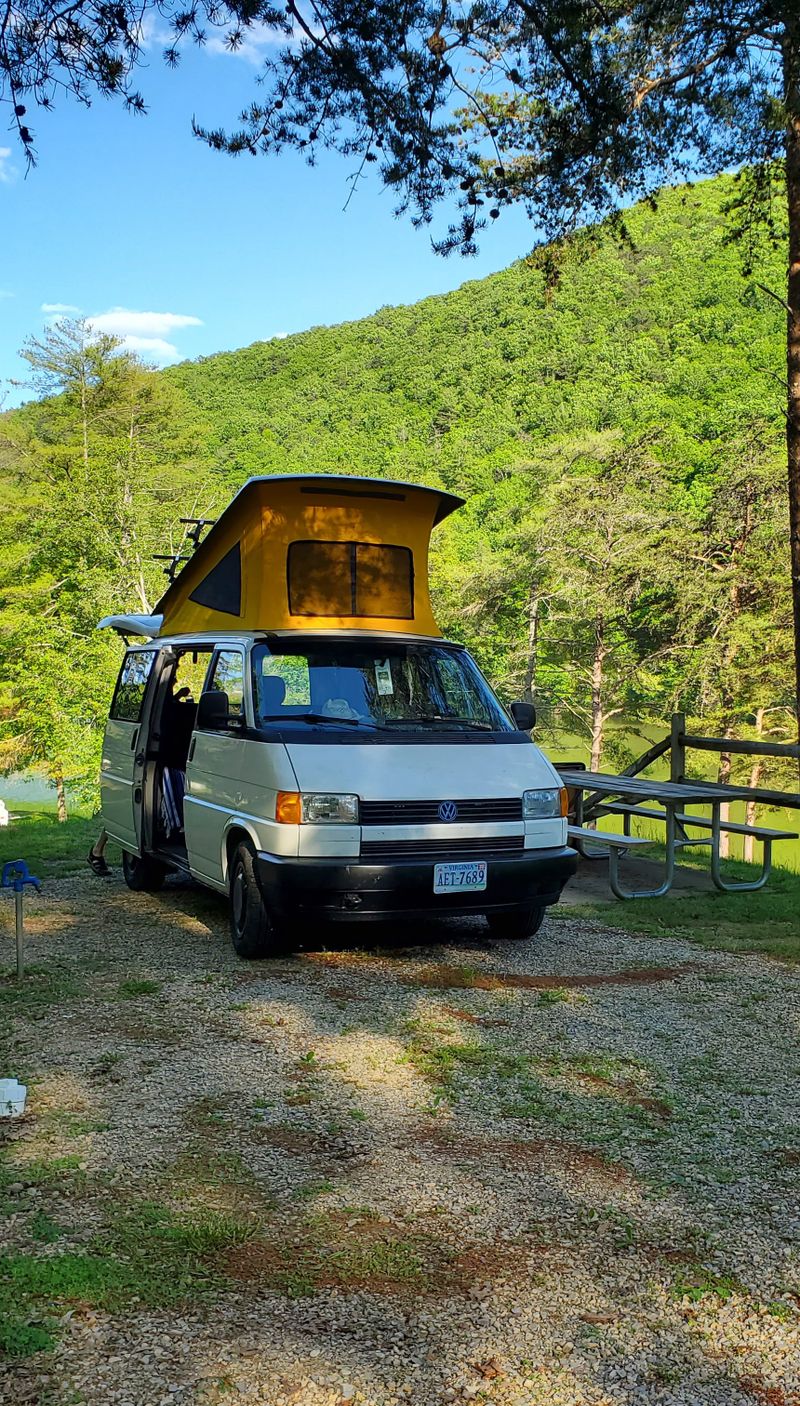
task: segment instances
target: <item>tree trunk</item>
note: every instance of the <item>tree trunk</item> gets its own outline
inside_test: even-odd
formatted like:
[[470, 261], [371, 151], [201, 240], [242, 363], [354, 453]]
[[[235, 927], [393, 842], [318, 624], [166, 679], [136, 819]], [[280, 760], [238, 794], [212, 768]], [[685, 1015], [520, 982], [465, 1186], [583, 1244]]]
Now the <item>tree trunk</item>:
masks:
[[57, 817], [58, 821], [64, 823], [67, 819], [67, 806], [64, 779], [61, 772], [57, 771], [54, 776], [57, 798]]
[[89, 451], [88, 432], [87, 379], [86, 324], [81, 324], [83, 329], [81, 335], [80, 392], [84, 472], [88, 480]]
[[[757, 757], [753, 759], [748, 785], [752, 788], [760, 786], [765, 767], [765, 759]], [[754, 863], [754, 854], [755, 840], [753, 836], [745, 836], [743, 844], [743, 857], [746, 863]], [[746, 802], [745, 823], [750, 826], [756, 824], [757, 814], [757, 804], [755, 800], [751, 799]], [[763, 734], [764, 707], [756, 710], [756, 730], [757, 738], [761, 738]]]
[[786, 135], [786, 172], [789, 236], [789, 260], [787, 288], [787, 448], [792, 595], [794, 626], [797, 724], [800, 738], [800, 18], [793, 17], [786, 22], [783, 47], [784, 91], [787, 116]]
[[[732, 761], [730, 753], [721, 753], [717, 779], [719, 784], [728, 784], [730, 778]], [[719, 853], [722, 858], [727, 857], [729, 853], [730, 839], [729, 833], [723, 830], [720, 835]], [[723, 802], [720, 807], [720, 817], [723, 822], [729, 821], [730, 807], [729, 802]], [[730, 737], [730, 726], [726, 724], [723, 731], [723, 737]]]
[[591, 676], [591, 746], [590, 769], [595, 772], [600, 769], [604, 736], [603, 698], [604, 662], [606, 655], [604, 628], [604, 618], [597, 614], [595, 622], [595, 644]]
[[533, 703], [534, 699], [537, 665], [539, 617], [539, 596], [536, 587], [532, 586], [529, 593], [528, 604], [528, 641], [523, 693], [523, 700]]

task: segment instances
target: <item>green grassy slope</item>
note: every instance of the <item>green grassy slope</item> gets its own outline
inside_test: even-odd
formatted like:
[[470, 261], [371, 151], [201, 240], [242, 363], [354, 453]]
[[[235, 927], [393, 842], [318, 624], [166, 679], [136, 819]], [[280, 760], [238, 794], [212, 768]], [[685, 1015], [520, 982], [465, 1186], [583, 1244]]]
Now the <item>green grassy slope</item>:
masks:
[[[609, 429], [653, 439], [659, 455], [685, 484], [723, 464], [726, 434], [756, 412], [775, 417], [778, 440], [783, 327], [780, 308], [741, 276], [741, 252], [725, 242], [724, 203], [731, 197], [731, 181], [719, 180], [664, 193], [657, 211], [638, 206], [629, 217], [631, 248], [608, 238], [577, 240], [563, 258], [558, 285], [550, 288], [536, 256], [501, 273], [409, 307], [383, 309], [372, 317], [184, 364], [166, 373], [182, 386], [213, 426], [217, 441], [208, 449], [237, 482], [253, 472], [342, 471], [435, 480], [462, 491], [485, 490], [544, 443]], [[780, 288], [784, 273], [778, 253], [773, 266], [759, 268], [759, 280]]]

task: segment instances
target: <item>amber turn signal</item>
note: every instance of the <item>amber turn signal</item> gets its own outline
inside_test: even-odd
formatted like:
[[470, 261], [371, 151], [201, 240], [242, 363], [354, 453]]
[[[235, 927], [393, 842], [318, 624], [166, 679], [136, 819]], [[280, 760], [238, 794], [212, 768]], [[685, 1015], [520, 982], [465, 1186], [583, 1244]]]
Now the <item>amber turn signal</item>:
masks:
[[297, 792], [277, 791], [275, 816], [278, 823], [295, 824], [300, 824], [302, 819], [302, 812], [301, 795]]
[[567, 787], [562, 787], [560, 790], [560, 813], [562, 818], [568, 817], [569, 813], [569, 793]]

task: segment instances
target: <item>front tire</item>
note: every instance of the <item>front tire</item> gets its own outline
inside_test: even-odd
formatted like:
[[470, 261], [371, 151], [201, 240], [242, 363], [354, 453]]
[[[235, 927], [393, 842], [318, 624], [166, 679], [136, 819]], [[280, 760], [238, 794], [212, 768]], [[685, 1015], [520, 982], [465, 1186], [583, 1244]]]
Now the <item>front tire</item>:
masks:
[[123, 849], [122, 860], [123, 876], [128, 887], [133, 891], [156, 892], [163, 886], [167, 871], [164, 865], [148, 856], [137, 856]]
[[251, 845], [243, 842], [235, 850], [229, 869], [230, 928], [233, 947], [239, 957], [251, 960], [273, 955], [279, 947], [278, 933], [265, 905], [255, 866], [255, 853]]
[[508, 940], [525, 940], [536, 934], [542, 925], [546, 911], [546, 907], [530, 907], [521, 911], [490, 913], [486, 914], [488, 924], [493, 937]]

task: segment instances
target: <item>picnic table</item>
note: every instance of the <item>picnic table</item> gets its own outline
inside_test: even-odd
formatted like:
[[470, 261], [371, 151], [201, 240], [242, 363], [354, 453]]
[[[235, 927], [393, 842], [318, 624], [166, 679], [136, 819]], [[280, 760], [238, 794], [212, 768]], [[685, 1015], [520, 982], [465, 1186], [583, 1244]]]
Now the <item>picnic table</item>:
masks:
[[[728, 892], [761, 889], [770, 874], [773, 840], [798, 837], [790, 832], [738, 824], [722, 819], [721, 808], [726, 802], [757, 798], [757, 792], [748, 787], [699, 781], [658, 781], [641, 775], [627, 776], [604, 774], [556, 764], [564, 784], [576, 794], [575, 823], [568, 826], [569, 837], [581, 855], [598, 858], [597, 844], [608, 858], [610, 887], [615, 896], [622, 899], [658, 897], [668, 892], [673, 882], [677, 849], [689, 845], [710, 844], [712, 881], [718, 889]], [[630, 835], [630, 821], [635, 816], [663, 820], [666, 832], [666, 851], [663, 882], [655, 888], [633, 891], [622, 884], [619, 874], [620, 853], [653, 843], [649, 838]], [[733, 882], [723, 878], [721, 871], [720, 839], [723, 831], [753, 835], [760, 840], [763, 850], [762, 870], [757, 879]], [[584, 810], [583, 797], [585, 792], [593, 793], [593, 810], [606, 814], [620, 814], [623, 818], [623, 834], [584, 828]], [[711, 806], [711, 819], [686, 813], [691, 805]], [[710, 838], [690, 837], [686, 832], [687, 825], [711, 831]], [[656, 802], [664, 811], [648, 809], [642, 802]]]

